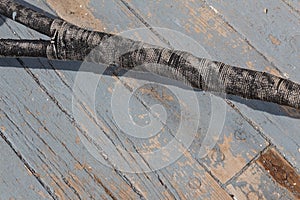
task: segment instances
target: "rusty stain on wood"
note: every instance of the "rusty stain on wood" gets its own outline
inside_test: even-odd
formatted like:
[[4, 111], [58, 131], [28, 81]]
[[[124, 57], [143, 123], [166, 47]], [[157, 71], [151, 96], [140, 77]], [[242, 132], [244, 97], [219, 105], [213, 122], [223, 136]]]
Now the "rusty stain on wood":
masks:
[[274, 180], [294, 194], [299, 200], [300, 198], [300, 176], [290, 164], [273, 148], [270, 148], [258, 158], [257, 163], [263, 167], [264, 169], [268, 171], [270, 175], [274, 178]]
[[249, 200], [259, 200], [280, 199], [294, 199], [294, 196], [286, 189], [282, 187], [270, 177], [268, 173], [263, 169], [255, 162], [254, 162], [240, 175], [233, 180], [232, 180], [230, 184], [226, 186], [227, 190], [231, 193], [234, 199]]

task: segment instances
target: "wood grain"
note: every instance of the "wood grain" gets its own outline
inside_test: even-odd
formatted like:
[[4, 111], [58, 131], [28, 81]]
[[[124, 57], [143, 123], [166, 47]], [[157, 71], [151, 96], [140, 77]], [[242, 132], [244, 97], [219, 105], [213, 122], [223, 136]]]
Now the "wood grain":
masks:
[[300, 11], [300, 4], [298, 0], [283, 0], [283, 2], [284, 2], [293, 9], [297, 12], [299, 13]]

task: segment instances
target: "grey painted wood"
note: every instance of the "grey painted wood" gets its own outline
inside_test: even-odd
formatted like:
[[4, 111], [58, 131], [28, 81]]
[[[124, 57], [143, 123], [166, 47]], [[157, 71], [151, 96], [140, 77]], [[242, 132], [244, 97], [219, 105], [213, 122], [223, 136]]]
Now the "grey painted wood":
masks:
[[[43, 65], [55, 65], [44, 60], [34, 59], [1, 59], [1, 86], [3, 100], [1, 107], [1, 111], [5, 117], [3, 122], [11, 128], [7, 130], [15, 134], [6, 136], [10, 138], [16, 148], [26, 159], [32, 168], [37, 171], [43, 182], [49, 188], [49, 193], [55, 198], [77, 199], [81, 198], [85, 199], [90, 198], [99, 199], [120, 198], [124, 196], [128, 198], [187, 198], [191, 195], [198, 197], [230, 199], [228, 195], [208, 173], [204, 173], [203, 167], [189, 154], [183, 158], [188, 160], [184, 169], [180, 160], [166, 172], [154, 172], [147, 174], [138, 174], [124, 173], [102, 165], [89, 154], [78, 138], [78, 134], [84, 136], [86, 124], [81, 124], [73, 119], [71, 107], [72, 99], [72, 81], [69, 87], [67, 77], [73, 77], [77, 74], [71, 71], [47, 70], [43, 69]], [[108, 135], [114, 138], [115, 146], [126, 144], [126, 140], [120, 141], [120, 133], [115, 127], [111, 128], [101, 121], [96, 125], [106, 132], [99, 133], [100, 137], [107, 141]], [[15, 29], [16, 36], [30, 38], [34, 37], [10, 21], [6, 21], [6, 25], [10, 29], [1, 29], [1, 36], [10, 37]], [[103, 153], [105, 163], [112, 167], [109, 162], [112, 152]], [[55, 63], [72, 67], [77, 63], [62, 63]], [[193, 180], [201, 179], [200, 190], [198, 184]], [[170, 176], [175, 172], [180, 174], [174, 177]], [[86, 106], [82, 113], [89, 112]], [[195, 188], [189, 193], [189, 187]], [[109, 80], [115, 81], [110, 76]], [[106, 91], [110, 87], [104, 87]], [[26, 66], [30, 67], [23, 70]], [[132, 146], [129, 142], [128, 147]], [[105, 111], [99, 114], [103, 115]], [[109, 120], [109, 117], [103, 119]], [[190, 178], [192, 181], [189, 185]]]
[[299, 22], [300, 16], [280, 0], [270, 1], [260, 1], [255, 3], [246, 0], [240, 1], [216, 1], [208, 0], [207, 3], [217, 10], [231, 26], [247, 39], [251, 45], [265, 56], [272, 65], [281, 71], [282, 75], [286, 76], [295, 81], [300, 81], [300, 76], [298, 72], [299, 68], [299, 51], [300, 29]]
[[[76, 199], [81, 198], [104, 198], [109, 199], [114, 196], [123, 195], [129, 190], [128, 196], [135, 197], [134, 192], [130, 193], [129, 187], [125, 190], [126, 187], [119, 176], [119, 180], [110, 180], [105, 174], [116, 173], [107, 168], [101, 168], [102, 171], [97, 173], [91, 166], [96, 165], [91, 163], [89, 155], [80, 144], [76, 143], [77, 130], [70, 120], [51, 100], [24, 70], [20, 69], [1, 67], [1, 70], [5, 70], [5, 73], [1, 73], [1, 86], [2, 96], [1, 115], [4, 115], [3, 123], [7, 126], [7, 133], [6, 137], [10, 139], [16, 149], [36, 172], [41, 179], [44, 185], [50, 188], [49, 193], [56, 198]], [[116, 186], [114, 190], [109, 189], [107, 191], [105, 187], [111, 184]], [[123, 185], [118, 187], [119, 184]]]
[[300, 7], [299, 0], [283, 0], [283, 2], [284, 2], [293, 9], [297, 12], [299, 13], [300, 11]]
[[[266, 58], [263, 51], [267, 51], [266, 54], [272, 52], [272, 48], [268, 50], [265, 46], [262, 52], [255, 48], [247, 39], [248, 35], [244, 36], [231, 26], [229, 19], [229, 24], [223, 20], [222, 13], [218, 9], [202, 1], [202, 3], [196, 2], [184, 1], [180, 2], [172, 1], [154, 2], [144, 6], [145, 2], [141, 1], [126, 1], [129, 6], [133, 8], [149, 26], [161, 26], [180, 31], [190, 36], [202, 45], [207, 51], [213, 59], [234, 65], [274, 73], [278, 73], [275, 65]], [[234, 97], [228, 97], [235, 103], [232, 105], [237, 105], [236, 109], [244, 116], [247, 121], [260, 131], [279, 148], [288, 160], [299, 170], [299, 136], [297, 133], [299, 129], [298, 117], [290, 113], [298, 111], [287, 111], [287, 108], [268, 103], [243, 99]], [[274, 33], [283, 32], [287, 29], [297, 30], [297, 15], [284, 4], [280, 4], [276, 1], [273, 1], [272, 5], [277, 3], [281, 10], [286, 11], [279, 11], [285, 19], [287, 28], [282, 28], [278, 25], [269, 25], [272, 29]], [[256, 37], [261, 32], [268, 32], [263, 27], [259, 19], [255, 28], [249, 27], [244, 23], [242, 13], [248, 13], [247, 20], [256, 20], [255, 15], [245, 8], [241, 9], [242, 5], [235, 7], [242, 15], [237, 18], [233, 15], [236, 21], [253, 32], [252, 36], [256, 38], [257, 44], [266, 42], [265, 37]], [[297, 65], [296, 56], [294, 59], [288, 58], [291, 54], [284, 54], [284, 49], [280, 52], [285, 56], [273, 55], [279, 59], [285, 59], [286, 63]], [[232, 6], [225, 6], [226, 2], [224, 2], [224, 10], [229, 13]], [[276, 16], [273, 20], [275, 24], [281, 22], [279, 21], [280, 16]], [[293, 74], [294, 80], [297, 81], [296, 75], [296, 71], [285, 72]], [[249, 1], [249, 7], [256, 6]], [[284, 130], [280, 127], [289, 127]], [[265, 14], [263, 8], [261, 13]]]
[[[208, 4], [214, 7], [225, 19], [236, 30], [247, 39], [252, 46], [265, 56], [270, 63], [264, 70], [273, 73], [288, 77], [292, 80], [300, 82], [299, 69], [300, 36], [299, 15], [292, 9], [279, 0], [275, 1], [260, 1], [255, 3], [248, 1], [212, 1], [208, 0]], [[257, 114], [253, 114], [251, 110], [242, 105], [238, 104], [239, 107], [244, 114], [260, 126], [264, 130], [265, 134], [299, 170], [300, 164], [299, 148], [300, 144], [300, 138], [298, 133], [299, 127], [299, 116], [297, 111], [283, 107], [276, 108], [276, 114], [272, 113], [258, 111]], [[260, 106], [258, 102], [254, 102], [253, 108], [258, 110]], [[267, 13], [264, 9], [268, 9]], [[279, 116], [286, 115], [286, 117]]]
[[[24, 164], [19, 158], [16, 154], [6, 142], [1, 138], [0, 143], [1, 154], [0, 161], [0, 199], [29, 199], [27, 198], [34, 199], [53, 199], [41, 185], [31, 172]], [[1, 125], [1, 134], [6, 131], [6, 127]]]

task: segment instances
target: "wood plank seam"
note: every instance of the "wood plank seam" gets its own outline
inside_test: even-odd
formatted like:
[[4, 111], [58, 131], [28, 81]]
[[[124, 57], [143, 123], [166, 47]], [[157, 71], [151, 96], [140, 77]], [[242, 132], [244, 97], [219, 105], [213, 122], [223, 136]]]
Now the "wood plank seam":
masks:
[[275, 147], [271, 144], [270, 144], [267, 146], [259, 153], [254, 157], [252, 158], [250, 162], [249, 162], [236, 174], [232, 177], [225, 183], [223, 185], [224, 189], [225, 188], [229, 185], [231, 184], [242, 174], [254, 163], [256, 162], [259, 157], [271, 147]]
[[142, 16], [130, 6], [127, 2], [123, 0], [118, 0], [137, 18], [137, 19], [141, 21], [141, 23], [145, 25], [148, 29], [164, 43], [167, 44], [168, 47], [172, 48], [172, 47], [169, 41], [166, 39], [160, 34], [156, 31], [155, 30]]
[[270, 63], [270, 67], [274, 68], [275, 70], [279, 72], [279, 74], [283, 77], [285, 77], [283, 72], [271, 61], [261, 52], [253, 45], [251, 43], [245, 36], [241, 33], [232, 25], [231, 25], [229, 21], [227, 21], [225, 17], [218, 12], [215, 12], [215, 11], [212, 6], [210, 6], [208, 2], [204, 0], [205, 4], [212, 10], [213, 10], [216, 15], [221, 19], [222, 19], [225, 24], [227, 25], [242, 38], [243, 38], [245, 42], [259, 54], [264, 59], [268, 62]]
[[[57, 199], [57, 197], [53, 191], [51, 191], [50, 187], [39, 177], [33, 167], [30, 166], [30, 165], [25, 159], [20, 152], [18, 152], [16, 148], [13, 145], [11, 141], [9, 141], [9, 140], [2, 131], [3, 130], [0, 130], [0, 134], [1, 138], [5, 141], [6, 145], [7, 143], [13, 151], [24, 165], [31, 173], [34, 177], [47, 192], [53, 199]], [[4, 113], [5, 117], [9, 120], [11, 119]], [[14, 123], [12, 120], [11, 122], [14, 124]]]
[[[41, 84], [39, 80], [32, 72], [29, 68], [27, 68], [21, 60], [22, 59], [17, 59], [20, 63], [20, 64], [24, 66], [25, 70], [34, 80], [39, 86], [49, 97], [57, 106], [68, 118], [73, 125], [83, 134], [86, 136], [86, 135], [84, 132], [77, 123], [71, 114], [67, 113], [69, 112], [63, 108], [55, 97], [50, 94], [47, 90], [45, 86]], [[125, 179], [128, 181], [124, 181], [133, 189], [133, 191], [137, 194], [142, 198], [143, 198], [142, 193], [141, 191], [138, 191], [138, 189], [134, 187], [134, 185], [129, 181], [131, 180]], [[118, 173], [117, 173], [122, 179], [126, 178], [126, 176], [120, 172]], [[108, 189], [105, 187], [103, 188], [107, 191]], [[103, 187], [105, 185], [101, 184], [99, 184]], [[112, 163], [111, 166], [113, 167]], [[98, 184], [98, 181], [97, 182]]]
[[211, 177], [219, 184], [222, 189], [223, 189], [230, 195], [227, 191], [225, 187], [225, 184], [222, 183], [218, 178], [218, 177], [213, 174], [211, 170], [209, 170], [209, 168], [207, 166], [200, 162], [200, 160], [197, 160], [197, 162], [198, 162], [200, 166], [202, 166]]
[[289, 0], [282, 0], [289, 8], [290, 6], [291, 11], [292, 10], [299, 15], [300, 15], [300, 11], [293, 7], [288, 1]]
[[[43, 86], [39, 80], [29, 68], [25, 66], [22, 60], [17, 58], [18, 62], [24, 67], [24, 69], [32, 78], [45, 93], [56, 105], [67, 117], [74, 126], [82, 133], [83, 133], [78, 124], [77, 125], [72, 115], [68, 113], [68, 111], [64, 109], [62, 105], [61, 105], [57, 99], [48, 92], [45, 86]], [[140, 197], [142, 193], [137, 190], [134, 186], [134, 185], [127, 182], [130, 180], [126, 181], [127, 184], [132, 187], [133, 191], [137, 192], [137, 193]], [[121, 177], [122, 178], [124, 179], [125, 175], [121, 175], [119, 174]], [[13, 29], [7, 24], [8, 27], [10, 27], [10, 30], [13, 31]], [[20, 37], [18, 34], [17, 36], [20, 38]], [[102, 184], [101, 186], [103, 187], [104, 185]], [[97, 182], [98, 184], [98, 181]], [[104, 188], [105, 190], [105, 187]], [[106, 189], [107, 191], [107, 188]]]
[[232, 101], [226, 99], [225, 101], [226, 101], [228, 105], [232, 108], [246, 121], [247, 121], [248, 124], [254, 128], [252, 129], [255, 129], [261, 136], [262, 137], [270, 144], [272, 144], [271, 139], [265, 135], [263, 129], [255, 122], [242, 113], [235, 105]]

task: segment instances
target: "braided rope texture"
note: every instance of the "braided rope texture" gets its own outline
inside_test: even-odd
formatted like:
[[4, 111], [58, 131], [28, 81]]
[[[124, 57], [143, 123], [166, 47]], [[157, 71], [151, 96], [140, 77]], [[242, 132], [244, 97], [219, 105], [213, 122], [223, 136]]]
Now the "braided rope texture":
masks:
[[228, 65], [202, 58], [199, 58], [187, 52], [170, 49], [136, 41], [107, 33], [91, 31], [83, 29], [59, 19], [55, 19], [51, 26], [51, 34], [54, 35], [53, 44], [49, 45], [47, 49], [47, 56], [49, 59], [72, 60], [84, 60], [91, 52], [95, 53], [93, 62], [108, 64], [114, 64], [127, 69], [132, 69], [139, 65], [148, 64], [142, 70], [151, 72], [177, 80], [182, 81], [186, 84], [202, 90], [222, 92], [250, 99], [256, 99], [293, 107], [299, 109], [300, 107], [300, 85], [291, 81], [268, 73], [245, 69]]

